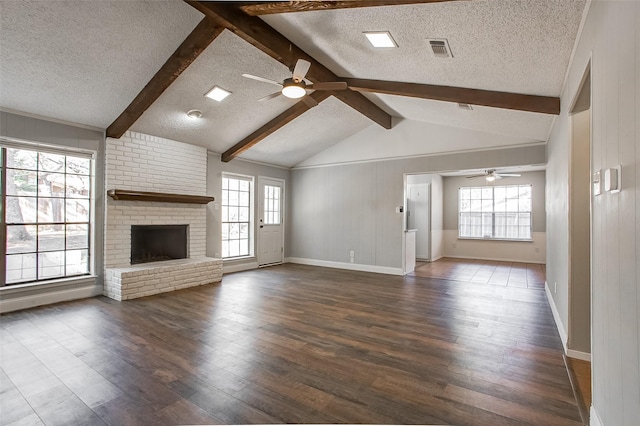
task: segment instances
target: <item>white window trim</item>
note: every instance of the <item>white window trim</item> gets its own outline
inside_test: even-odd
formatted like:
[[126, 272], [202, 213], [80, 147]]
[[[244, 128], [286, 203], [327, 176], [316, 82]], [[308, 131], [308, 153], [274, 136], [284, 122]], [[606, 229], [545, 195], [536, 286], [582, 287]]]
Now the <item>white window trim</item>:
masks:
[[[89, 225], [89, 238], [88, 253], [89, 257], [88, 274], [75, 276], [63, 277], [57, 277], [49, 279], [11, 284], [6, 284], [0, 287], [0, 290], [4, 290], [4, 294], [8, 294], [7, 290], [12, 289], [18, 290], [33, 287], [41, 287], [54, 286], [61, 282], [63, 283], [84, 282], [83, 280], [90, 279], [95, 283], [97, 274], [96, 233], [96, 200], [97, 190], [96, 183], [97, 179], [96, 172], [96, 164], [97, 152], [93, 150], [71, 147], [53, 145], [39, 142], [1, 136], [0, 139], [0, 148], [26, 149], [45, 153], [74, 156], [91, 160], [91, 196], [89, 199], [90, 212]], [[7, 270], [2, 270], [0, 273], [5, 274]], [[2, 256], [6, 256], [5, 252]]]

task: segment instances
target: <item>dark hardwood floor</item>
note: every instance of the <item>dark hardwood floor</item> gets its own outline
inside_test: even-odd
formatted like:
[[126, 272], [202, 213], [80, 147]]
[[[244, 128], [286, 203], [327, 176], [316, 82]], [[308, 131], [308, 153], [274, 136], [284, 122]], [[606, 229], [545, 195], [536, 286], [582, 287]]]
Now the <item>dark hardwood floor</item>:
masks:
[[415, 277], [400, 277], [288, 264], [224, 276], [222, 283], [124, 302], [100, 297], [2, 315], [0, 319], [1, 344], [0, 373], [0, 417], [2, 424], [86, 424], [139, 425], [265, 423], [326, 423], [494, 425], [580, 425], [580, 418], [562, 357], [562, 347], [543, 291]]

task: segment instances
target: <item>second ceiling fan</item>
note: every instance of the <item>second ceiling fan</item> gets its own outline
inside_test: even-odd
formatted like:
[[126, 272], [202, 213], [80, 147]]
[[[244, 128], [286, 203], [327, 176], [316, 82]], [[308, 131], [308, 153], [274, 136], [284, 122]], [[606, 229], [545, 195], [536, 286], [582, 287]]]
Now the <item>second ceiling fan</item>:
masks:
[[338, 81], [334, 82], [320, 82], [307, 84], [304, 79], [312, 63], [303, 59], [298, 59], [295, 66], [292, 71], [292, 76], [286, 79], [281, 83], [265, 78], [249, 74], [242, 74], [243, 77], [266, 83], [273, 84], [281, 87], [280, 91], [271, 94], [259, 99], [258, 101], [266, 101], [282, 95], [289, 98], [296, 99], [302, 98], [302, 101], [310, 107], [314, 107], [318, 105], [317, 101], [308, 95], [307, 90], [326, 90], [330, 91], [347, 89], [347, 83]]
[[520, 177], [522, 174], [506, 173], [499, 173], [494, 169], [488, 169], [482, 174], [466, 176], [466, 178], [471, 179], [483, 177], [488, 181], [491, 182], [504, 177]]

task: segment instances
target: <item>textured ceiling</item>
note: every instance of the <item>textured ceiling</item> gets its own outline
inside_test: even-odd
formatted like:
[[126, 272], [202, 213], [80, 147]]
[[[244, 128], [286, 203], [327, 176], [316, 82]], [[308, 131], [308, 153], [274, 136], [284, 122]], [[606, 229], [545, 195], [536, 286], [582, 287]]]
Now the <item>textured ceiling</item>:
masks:
[[[365, 8], [272, 15], [263, 19], [340, 76], [424, 83], [553, 96], [559, 95], [585, 2], [568, 0], [477, 0], [405, 6]], [[103, 128], [113, 122], [202, 18], [201, 14], [183, 1], [0, 1], [0, 107]], [[275, 91], [278, 87], [240, 77], [244, 72], [280, 81], [291, 74], [282, 64], [225, 30], [135, 123], [132, 130], [203, 146], [221, 154], [296, 102], [282, 97], [261, 103], [256, 100]], [[541, 142], [546, 141], [554, 116], [474, 106], [474, 111], [459, 110], [455, 104], [386, 95], [365, 95], [393, 115], [404, 119], [403, 139], [393, 141], [394, 149], [380, 148], [379, 159], [400, 152], [416, 154], [445, 145], [438, 140], [421, 148], [413, 139], [423, 123], [436, 124], [448, 147], [477, 147]], [[331, 162], [329, 152], [344, 152], [330, 147], [347, 141], [360, 141], [375, 128], [375, 135], [395, 134], [380, 127], [332, 97], [280, 129], [239, 157], [287, 167], [303, 163], [324, 151], [323, 161]], [[361, 32], [374, 30], [389, 30], [399, 45], [397, 49], [372, 49]], [[426, 38], [447, 38], [455, 58], [439, 59], [432, 57]], [[202, 97], [215, 84], [234, 93], [221, 104]], [[193, 108], [204, 112], [201, 120], [189, 120], [184, 113]], [[372, 153], [364, 147], [362, 157], [370, 158]]]
[[[585, 2], [569, 0], [493, 0], [489, 1], [458, 1], [430, 4], [321, 11], [262, 16], [263, 20], [290, 39], [305, 51], [341, 76], [348, 77], [422, 83], [551, 96], [559, 96]], [[379, 49], [372, 48], [363, 35], [363, 31], [389, 31], [399, 47]], [[454, 58], [434, 58], [427, 41], [431, 38], [447, 38]]]
[[114, 121], [198, 23], [203, 15], [179, 1], [9, 1], [1, 0], [0, 5], [0, 106], [29, 113], [101, 128], [105, 128]]

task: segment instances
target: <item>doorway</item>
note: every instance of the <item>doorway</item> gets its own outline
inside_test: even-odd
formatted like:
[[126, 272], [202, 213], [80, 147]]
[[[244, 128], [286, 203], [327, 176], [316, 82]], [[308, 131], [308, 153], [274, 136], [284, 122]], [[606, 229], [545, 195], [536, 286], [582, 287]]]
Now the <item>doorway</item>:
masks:
[[259, 192], [258, 203], [258, 249], [257, 260], [258, 266], [266, 266], [283, 262], [284, 256], [283, 205], [284, 207], [284, 181], [279, 179], [263, 177], [258, 177]]
[[570, 112], [571, 135], [570, 140], [569, 199], [569, 314], [567, 352], [570, 373], [576, 381], [579, 407], [584, 419], [588, 416], [588, 411], [591, 404], [591, 293], [591, 230], [592, 226], [591, 209], [592, 197], [597, 196], [591, 192], [591, 176], [594, 171], [591, 163], [592, 137], [591, 114], [591, 77], [589, 64], [586, 69], [578, 92], [574, 99]]
[[415, 252], [416, 260], [425, 261], [430, 261], [430, 183], [407, 183], [407, 209], [406, 213], [407, 229], [416, 229], [416, 245]]

